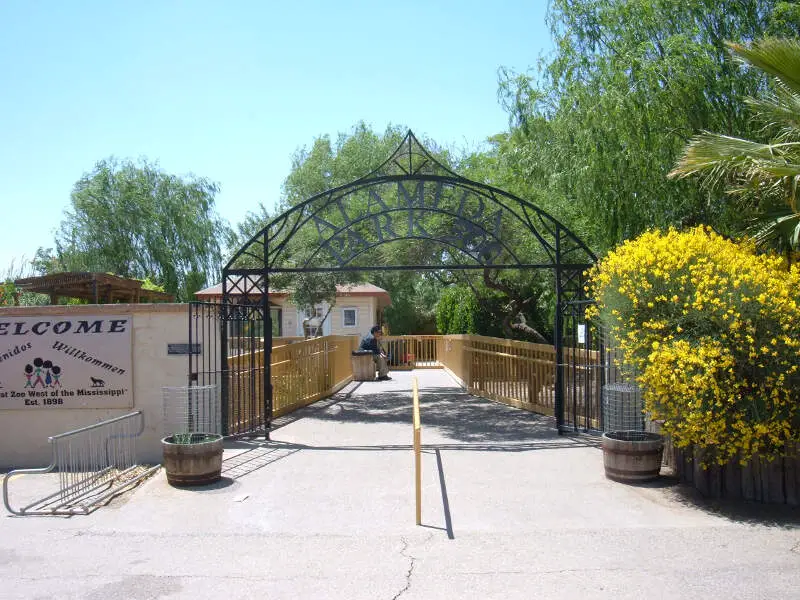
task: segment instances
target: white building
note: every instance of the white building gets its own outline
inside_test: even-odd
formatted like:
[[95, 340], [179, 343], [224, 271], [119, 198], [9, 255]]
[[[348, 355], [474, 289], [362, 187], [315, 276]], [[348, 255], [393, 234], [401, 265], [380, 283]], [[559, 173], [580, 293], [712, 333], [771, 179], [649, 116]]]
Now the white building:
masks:
[[[332, 310], [328, 313], [328, 303], [321, 303], [315, 307], [315, 315], [307, 314], [289, 301], [290, 292], [286, 290], [270, 290], [270, 301], [273, 326], [273, 336], [280, 337], [305, 336], [309, 325], [315, 325], [314, 320], [320, 320], [328, 314], [322, 325], [321, 335], [363, 335], [373, 325], [383, 323], [383, 310], [392, 303], [387, 291], [372, 284], [357, 284], [355, 285], [337, 286], [336, 301]], [[211, 302], [222, 302], [222, 285], [218, 284], [195, 293], [198, 301]]]

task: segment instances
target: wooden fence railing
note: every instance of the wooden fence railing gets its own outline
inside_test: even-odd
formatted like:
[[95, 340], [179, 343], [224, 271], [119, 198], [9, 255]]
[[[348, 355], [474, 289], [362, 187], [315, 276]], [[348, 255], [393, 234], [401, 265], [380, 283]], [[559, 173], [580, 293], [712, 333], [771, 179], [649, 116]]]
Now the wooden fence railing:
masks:
[[272, 346], [273, 348], [281, 346], [299, 342], [306, 341], [306, 338], [299, 336], [285, 336], [281, 337], [272, 337]]
[[600, 406], [602, 402], [601, 392], [603, 379], [602, 374], [603, 362], [599, 351], [580, 348], [565, 348], [562, 368], [564, 399], [564, 422], [574, 424], [580, 427], [598, 430], [602, 428]]
[[272, 358], [273, 416], [277, 417], [307, 405], [334, 393], [349, 381], [352, 375], [350, 357], [354, 339], [349, 336], [327, 336], [273, 348]]
[[258, 350], [254, 352], [241, 352], [227, 357], [227, 401], [228, 408], [227, 421], [227, 427], [223, 429], [230, 433], [240, 433], [259, 428], [265, 421], [263, 398], [262, 394], [264, 377], [263, 350]]
[[[232, 337], [228, 339], [228, 350], [229, 356], [234, 356], [238, 354], [248, 354], [252, 349], [256, 351], [263, 350], [264, 346], [264, 339], [261, 337]], [[272, 337], [272, 346], [273, 348], [298, 342], [303, 341], [307, 338], [295, 336], [286, 336], [282, 337]]]
[[460, 380], [470, 393], [502, 402], [520, 408], [550, 415], [554, 415], [555, 350], [553, 346], [474, 335], [445, 336], [441, 344], [443, 348], [441, 354], [442, 364]]
[[[354, 336], [326, 336], [272, 348], [271, 377], [273, 388], [273, 417], [281, 416], [333, 394], [350, 381], [352, 376], [350, 355], [359, 342]], [[228, 386], [229, 392], [228, 431], [245, 431], [263, 422], [263, 391], [264, 355], [263, 350], [251, 354], [229, 357]]]
[[[467, 389], [471, 394], [496, 400], [523, 409], [552, 416], [555, 412], [555, 395], [556, 355], [554, 346], [475, 335], [450, 335], [439, 338], [437, 356], [442, 366], [450, 371]], [[565, 400], [565, 422], [576, 423], [593, 428], [599, 428], [601, 370], [602, 365], [599, 352], [580, 348], [565, 348], [562, 369]]]
[[449, 335], [440, 337], [437, 341], [437, 356], [442, 367], [449, 371], [463, 386], [469, 387], [471, 381], [468, 362], [466, 359], [466, 348], [470, 346], [470, 335]]
[[[556, 357], [554, 346], [475, 335], [419, 336], [385, 336], [381, 342], [388, 354], [390, 369], [445, 368], [472, 393], [530, 411], [551, 415], [555, 414], [555, 391]], [[273, 347], [272, 356], [273, 416], [280, 416], [334, 393], [352, 379], [351, 351], [358, 347], [358, 336], [327, 336]], [[565, 417], [568, 421], [599, 428], [600, 376], [601, 361], [598, 351], [566, 347], [561, 368], [564, 377]], [[240, 398], [238, 404], [232, 402], [229, 412], [231, 423], [241, 426], [260, 418], [261, 383], [263, 352], [254, 354], [256, 364], [250, 364], [250, 357], [232, 357], [229, 361], [231, 398]]]
[[416, 336], [385, 336], [381, 338], [381, 344], [389, 356], [388, 362], [390, 370], [407, 370], [415, 368], [441, 368], [437, 353], [438, 341], [443, 336], [431, 335], [420, 335]]

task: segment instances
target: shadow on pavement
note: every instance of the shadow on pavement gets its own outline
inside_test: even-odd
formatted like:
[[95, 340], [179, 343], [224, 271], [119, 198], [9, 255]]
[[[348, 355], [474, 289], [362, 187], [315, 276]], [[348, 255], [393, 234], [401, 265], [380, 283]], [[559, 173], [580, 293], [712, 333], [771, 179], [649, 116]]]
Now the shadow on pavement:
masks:
[[790, 530], [800, 529], [800, 508], [781, 504], [764, 504], [739, 500], [713, 499], [702, 496], [694, 487], [686, 484], [681, 484], [676, 482], [671, 492], [672, 497], [677, 501], [689, 507], [738, 523], [767, 526]]
[[228, 449], [239, 448], [244, 448], [244, 451], [228, 458], [223, 459], [222, 466], [222, 476], [236, 479], [260, 469], [299, 451], [302, 448], [291, 448], [284, 445], [277, 445], [273, 442], [263, 441], [257, 442], [233, 442], [224, 444]]
[[304, 418], [307, 418], [316, 412], [323, 411], [331, 406], [349, 398], [355, 393], [362, 384], [362, 382], [353, 382], [331, 397], [320, 400], [306, 407], [299, 409], [281, 417], [274, 419], [271, 426], [270, 431], [275, 431]]
[[[525, 411], [469, 395], [457, 388], [450, 389], [435, 388], [420, 390], [421, 414], [424, 428], [435, 428], [443, 435], [460, 442], [482, 442], [488, 444], [498, 444], [528, 440], [558, 439], [554, 418]], [[373, 395], [345, 395], [332, 398], [333, 402], [320, 406], [316, 405], [295, 411], [295, 420], [302, 418], [344, 424], [360, 423], [411, 424], [411, 394], [405, 391], [387, 390]], [[338, 407], [335, 411], [327, 410], [334, 404]]]
[[800, 529], [800, 508], [777, 504], [764, 504], [742, 500], [717, 499], [705, 497], [691, 485], [682, 483], [678, 478], [670, 474], [663, 474], [657, 479], [649, 482], [635, 483], [615, 482], [615, 484], [640, 489], [656, 489], [665, 490], [666, 496], [678, 503], [690, 508], [702, 511], [715, 516], [724, 518], [733, 522], [776, 527], [787, 529]]
[[216, 482], [207, 485], [197, 486], [180, 486], [178, 489], [188, 490], [201, 492], [208, 491], [214, 491], [228, 488], [236, 483], [234, 478], [228, 477], [223, 474], [222, 478]]

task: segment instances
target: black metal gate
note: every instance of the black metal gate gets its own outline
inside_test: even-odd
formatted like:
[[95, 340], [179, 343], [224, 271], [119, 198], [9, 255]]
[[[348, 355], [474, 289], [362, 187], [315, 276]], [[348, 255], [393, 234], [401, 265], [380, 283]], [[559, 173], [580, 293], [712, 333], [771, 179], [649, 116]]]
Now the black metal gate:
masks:
[[271, 417], [271, 399], [266, 389], [264, 341], [265, 321], [261, 305], [192, 302], [189, 309], [189, 385], [215, 385], [220, 392], [222, 431], [224, 435], [253, 435], [262, 432], [267, 433]]
[[220, 387], [221, 381], [220, 375], [222, 351], [220, 343], [221, 321], [221, 304], [198, 302], [192, 302], [189, 306], [189, 327], [188, 336], [190, 349], [189, 354], [188, 386], [214, 385]]
[[586, 309], [593, 304], [593, 300], [575, 300], [564, 304], [560, 307], [561, 333], [561, 357], [557, 362], [557, 384], [561, 389], [559, 394], [562, 399], [562, 406], [556, 410], [559, 432], [602, 432], [603, 412], [601, 391], [605, 382], [605, 351], [602, 338], [595, 324], [586, 318]]

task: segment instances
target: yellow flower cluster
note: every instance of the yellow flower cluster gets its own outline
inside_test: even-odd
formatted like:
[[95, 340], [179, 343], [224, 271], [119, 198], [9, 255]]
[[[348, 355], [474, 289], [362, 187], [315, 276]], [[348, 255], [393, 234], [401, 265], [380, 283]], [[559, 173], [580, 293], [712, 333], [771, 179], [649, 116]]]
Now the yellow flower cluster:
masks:
[[651, 231], [618, 247], [589, 271], [590, 283], [588, 290], [598, 301], [594, 311], [611, 333], [627, 364], [634, 368], [644, 392], [646, 409], [653, 419], [664, 419], [664, 430], [680, 448], [693, 444], [707, 450], [706, 455], [722, 464], [737, 456], [742, 462], [756, 454], [769, 457], [779, 456], [789, 443], [800, 441], [800, 345], [795, 329], [800, 322], [800, 270], [796, 265], [789, 269], [779, 256], [756, 254], [752, 245], [728, 240], [700, 226], [690, 231]]

